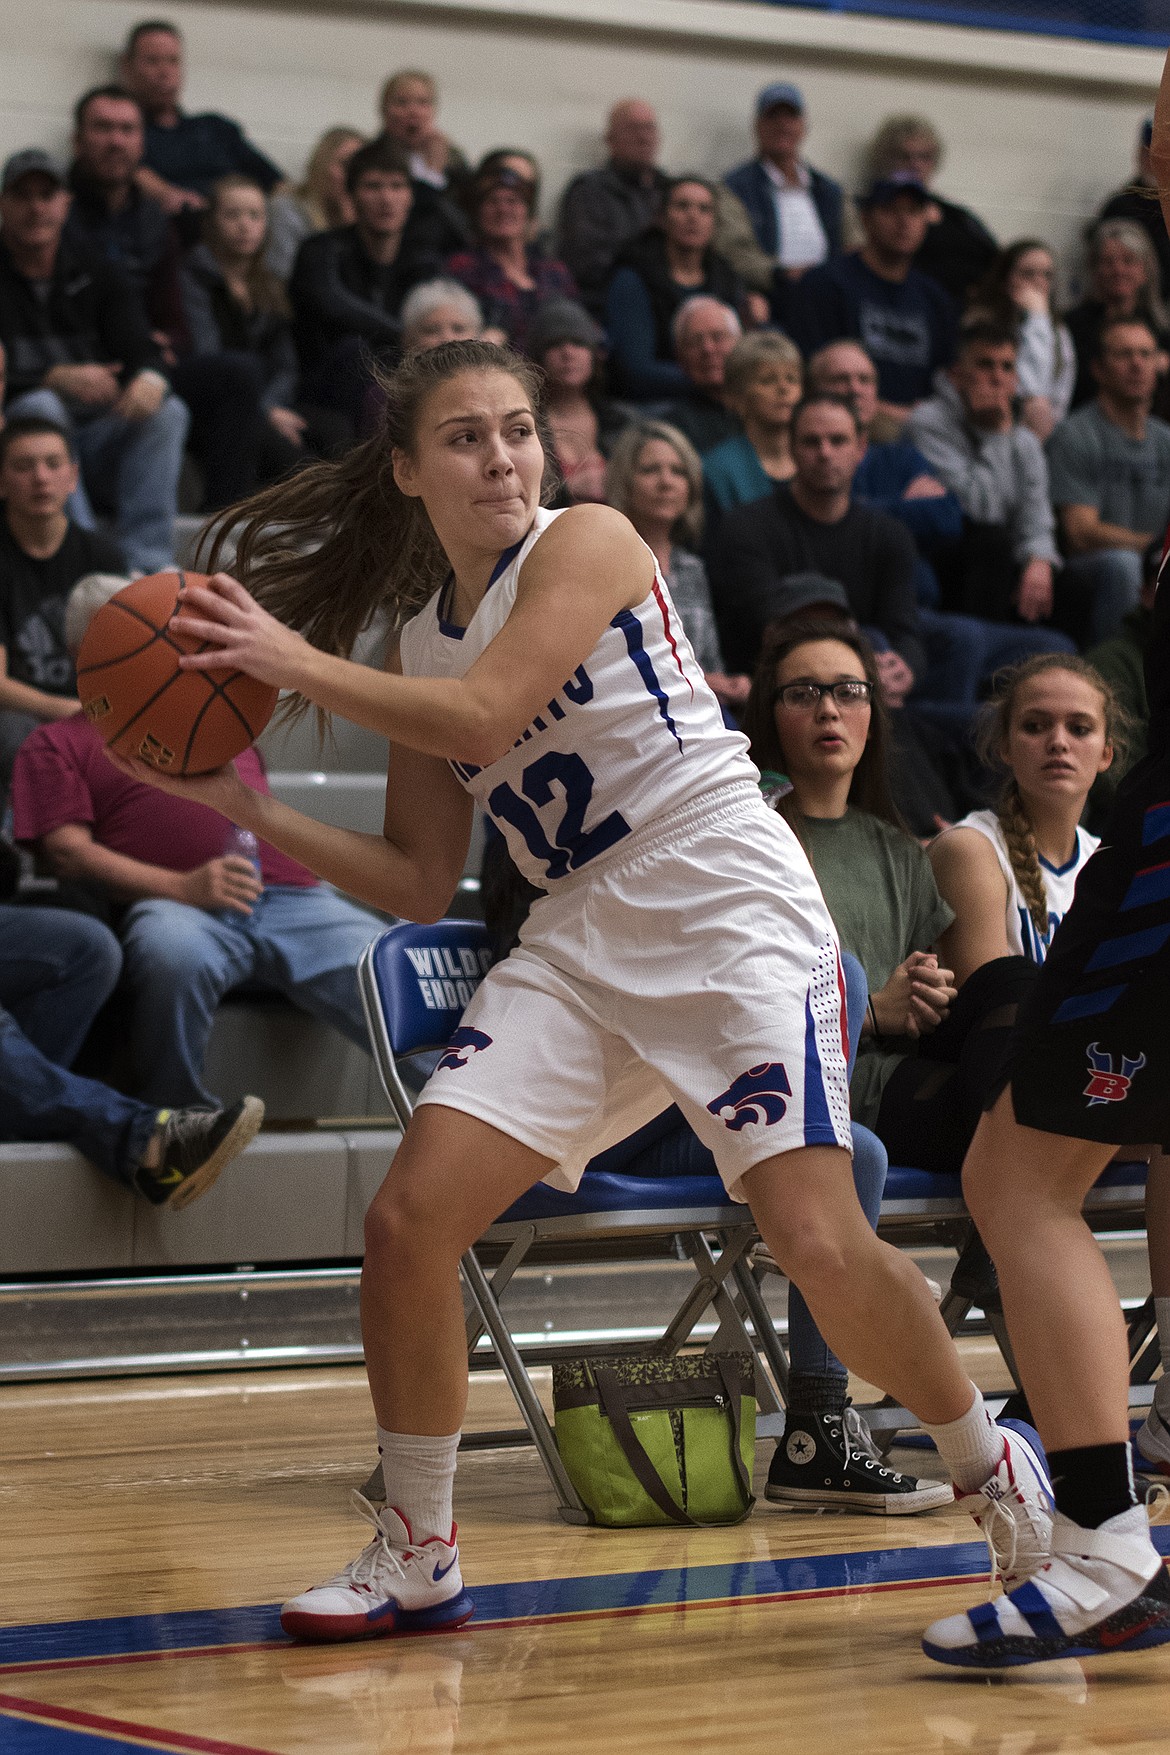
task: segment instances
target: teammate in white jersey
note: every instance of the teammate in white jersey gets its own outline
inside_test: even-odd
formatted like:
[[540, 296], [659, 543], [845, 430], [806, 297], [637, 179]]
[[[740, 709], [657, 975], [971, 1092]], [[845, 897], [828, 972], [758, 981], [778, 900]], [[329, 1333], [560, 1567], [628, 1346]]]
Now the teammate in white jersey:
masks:
[[1100, 843], [1079, 824], [1094, 782], [1114, 761], [1118, 707], [1105, 680], [1083, 659], [1054, 653], [1033, 658], [1006, 673], [988, 710], [981, 741], [984, 758], [1006, 776], [996, 810], [974, 811], [936, 838], [929, 851], [938, 887], [957, 918], [941, 939], [940, 950], [961, 986], [975, 970], [994, 959], [1015, 954], [1043, 964], [1055, 930], [1071, 905], [1079, 874]]
[[[233, 770], [181, 783], [135, 767], [142, 778], [208, 803], [350, 892], [417, 921], [441, 917], [466, 859], [474, 796], [491, 812], [521, 867], [547, 894], [533, 906], [518, 950], [489, 972], [442, 1067], [431, 1081], [367, 1216], [361, 1314], [387, 1505], [367, 1508], [374, 1539], [343, 1573], [286, 1604], [284, 1626], [298, 1636], [337, 1639], [458, 1624], [473, 1611], [461, 1578], [450, 1501], [468, 1369], [458, 1261], [496, 1217], [540, 1178], [573, 1187], [587, 1158], [674, 1099], [712, 1151], [729, 1190], [748, 1202], [773, 1256], [800, 1286], [829, 1345], [855, 1370], [911, 1407], [927, 1425], [1006, 1573], [1018, 1579], [1043, 1560], [1050, 1525], [1043, 1457], [1026, 1433], [993, 1426], [915, 1265], [875, 1237], [860, 1210], [851, 1175], [840, 968], [833, 927], [795, 835], [763, 802], [741, 737], [727, 730], [677, 620], [651, 553], [622, 516], [602, 506], [541, 514], [545, 461], [537, 420], [538, 377], [524, 361], [481, 343], [463, 341], [409, 359], [387, 383], [383, 430], [364, 447], [257, 495], [248, 507], [236, 565], [281, 620], [226, 574], [189, 593], [184, 628], [210, 642], [186, 667], [236, 667], [387, 735], [390, 750], [384, 834], [374, 837], [324, 826], [244, 787]], [[420, 606], [378, 674], [339, 657], [379, 603], [399, 617]]]

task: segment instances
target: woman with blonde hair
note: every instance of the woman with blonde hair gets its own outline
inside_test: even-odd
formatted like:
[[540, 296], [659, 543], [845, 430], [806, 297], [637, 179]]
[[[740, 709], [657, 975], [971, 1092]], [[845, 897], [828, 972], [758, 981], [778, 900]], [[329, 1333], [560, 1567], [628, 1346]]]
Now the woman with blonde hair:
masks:
[[432, 75], [419, 69], [402, 69], [390, 75], [382, 87], [379, 104], [384, 136], [402, 148], [409, 156], [412, 178], [441, 192], [466, 177], [470, 168], [465, 156], [438, 128], [436, 122], [438, 87]]
[[353, 153], [366, 142], [364, 135], [345, 125], [330, 128], [321, 135], [308, 158], [303, 181], [290, 192], [271, 198], [269, 234], [265, 260], [268, 267], [281, 281], [288, 281], [299, 245], [312, 234], [354, 223], [354, 210], [345, 186], [345, 167]]
[[929, 189], [939, 217], [931, 226], [916, 258], [914, 266], [931, 277], [962, 306], [974, 284], [989, 271], [999, 246], [989, 229], [970, 209], [941, 197], [932, 186], [941, 164], [944, 150], [942, 139], [934, 125], [921, 115], [903, 114], [889, 117], [879, 127], [868, 148], [869, 180], [900, 174], [912, 176]]
[[725, 707], [742, 705], [748, 697], [750, 677], [726, 673], [705, 566], [698, 553], [703, 533], [703, 468], [697, 452], [681, 431], [663, 421], [647, 421], [625, 428], [614, 444], [606, 476], [607, 503], [626, 515], [655, 556], [709, 687]]
[[771, 329], [742, 336], [733, 346], [725, 365], [724, 390], [726, 400], [743, 422], [743, 430], [714, 446], [703, 458], [704, 489], [709, 521], [729, 509], [767, 495], [775, 482], [790, 480], [795, 472], [790, 439], [792, 413], [803, 395], [804, 369], [800, 351], [788, 337]]

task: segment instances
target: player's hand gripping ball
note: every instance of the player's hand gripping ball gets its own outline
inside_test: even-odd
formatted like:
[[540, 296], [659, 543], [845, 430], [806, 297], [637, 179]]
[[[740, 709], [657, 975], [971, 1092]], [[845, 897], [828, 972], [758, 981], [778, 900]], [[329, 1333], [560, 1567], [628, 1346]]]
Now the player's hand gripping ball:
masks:
[[209, 643], [181, 633], [187, 586], [208, 584], [206, 574], [165, 572], [138, 579], [121, 590], [95, 613], [80, 647], [77, 664], [78, 693], [84, 713], [112, 749], [172, 775], [189, 776], [207, 773], [228, 764], [254, 741], [270, 719], [278, 700], [278, 690], [235, 669], [181, 670], [180, 655], [207, 650]]

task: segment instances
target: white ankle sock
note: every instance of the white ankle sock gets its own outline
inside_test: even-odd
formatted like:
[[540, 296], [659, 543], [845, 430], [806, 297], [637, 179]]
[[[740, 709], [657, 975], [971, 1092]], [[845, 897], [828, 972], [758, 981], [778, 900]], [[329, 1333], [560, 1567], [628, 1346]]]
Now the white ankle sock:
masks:
[[976, 1389], [972, 1406], [966, 1414], [951, 1422], [938, 1425], [922, 1422], [923, 1428], [933, 1440], [957, 1488], [962, 1492], [972, 1492], [983, 1486], [995, 1473], [1004, 1454], [1004, 1438], [988, 1413], [980, 1392]]
[[1161, 1296], [1154, 1299], [1162, 1367], [1164, 1376], [1170, 1377], [1170, 1296]]
[[377, 1434], [387, 1504], [395, 1509], [407, 1523], [416, 1542], [437, 1536], [446, 1541], [450, 1539], [452, 1524], [452, 1493], [460, 1433], [438, 1437], [387, 1432], [378, 1427]]

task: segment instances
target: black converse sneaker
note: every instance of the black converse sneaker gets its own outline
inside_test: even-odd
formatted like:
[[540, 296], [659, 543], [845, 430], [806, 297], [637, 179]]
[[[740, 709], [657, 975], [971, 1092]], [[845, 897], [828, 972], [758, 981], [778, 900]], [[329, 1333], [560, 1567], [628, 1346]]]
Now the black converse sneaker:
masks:
[[806, 1415], [789, 1412], [786, 1431], [773, 1456], [765, 1491], [768, 1501], [811, 1509], [847, 1509], [878, 1515], [904, 1515], [953, 1504], [953, 1492], [950, 1483], [922, 1480], [899, 1473], [884, 1464], [858, 1412], [849, 1406], [843, 1412]]
[[159, 1111], [160, 1150], [158, 1163], [151, 1167], [140, 1164], [133, 1176], [134, 1187], [153, 1204], [180, 1209], [208, 1191], [230, 1160], [243, 1151], [257, 1133], [264, 1118], [264, 1103], [255, 1096], [248, 1096], [229, 1109], [215, 1110], [191, 1108]]

